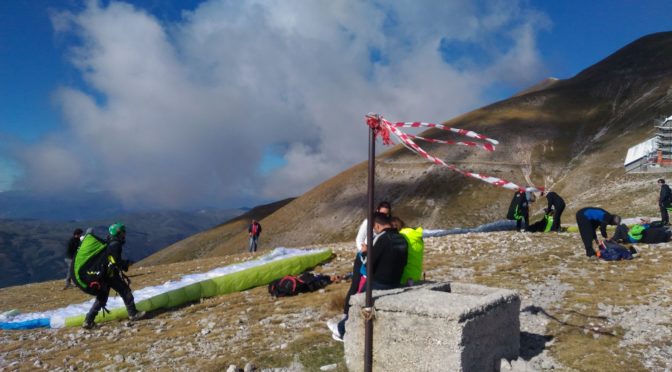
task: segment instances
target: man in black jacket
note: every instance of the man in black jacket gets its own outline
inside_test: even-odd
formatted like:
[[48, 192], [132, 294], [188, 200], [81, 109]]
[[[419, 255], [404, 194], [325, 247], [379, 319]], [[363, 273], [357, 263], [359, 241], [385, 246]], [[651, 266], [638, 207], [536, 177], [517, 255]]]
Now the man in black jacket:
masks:
[[661, 220], [664, 225], [669, 225], [669, 215], [668, 211], [672, 208], [672, 192], [669, 186], [666, 184], [664, 179], [660, 179], [656, 182], [660, 188], [659, 202], [659, 206], [661, 214]]
[[86, 315], [84, 323], [82, 327], [86, 329], [90, 329], [94, 327], [94, 320], [100, 310], [105, 308], [109, 295], [110, 289], [114, 289], [124, 301], [130, 320], [134, 321], [143, 318], [145, 314], [144, 310], [139, 312], [136, 308], [130, 285], [130, 280], [120, 272], [128, 270], [128, 261], [122, 259], [122, 249], [125, 242], [126, 233], [124, 224], [116, 223], [109, 227], [109, 231], [108, 244], [103, 255], [101, 257], [102, 261], [97, 268], [105, 271], [104, 279], [99, 283], [100, 290], [93, 305]]
[[[545, 194], [548, 204], [547, 210], [553, 209], [553, 223], [550, 231], [561, 231], [561, 216], [565, 208], [565, 203], [563, 199], [555, 192], [552, 191]], [[542, 197], [544, 194], [542, 191]]]
[[64, 290], [70, 288], [74, 283], [72, 276], [72, 266], [75, 254], [76, 254], [79, 247], [81, 241], [80, 239], [83, 233], [83, 229], [78, 228], [74, 230], [72, 237], [68, 241], [66, 249], [66, 255], [65, 260], [67, 267], [67, 271], [65, 281], [65, 285]]
[[371, 272], [368, 277], [372, 280], [372, 289], [387, 289], [399, 287], [402, 275], [407, 262], [408, 254], [408, 244], [406, 239], [395, 229], [391, 225], [390, 217], [381, 213], [374, 214], [374, 224], [373, 228], [377, 235], [374, 239], [373, 252], [366, 252], [370, 261]]
[[[371, 280], [371, 288], [377, 290], [383, 290], [395, 288], [400, 286], [401, 278], [408, 259], [408, 244], [406, 239], [395, 229], [391, 225], [391, 217], [385, 214], [378, 212], [374, 214], [373, 226], [376, 236], [373, 241], [372, 252], [362, 251], [367, 260], [367, 280]], [[326, 323], [328, 327], [332, 332], [332, 337], [337, 340], [342, 342], [345, 331], [345, 324], [348, 318], [347, 312], [343, 319], [338, 323], [330, 321]]]

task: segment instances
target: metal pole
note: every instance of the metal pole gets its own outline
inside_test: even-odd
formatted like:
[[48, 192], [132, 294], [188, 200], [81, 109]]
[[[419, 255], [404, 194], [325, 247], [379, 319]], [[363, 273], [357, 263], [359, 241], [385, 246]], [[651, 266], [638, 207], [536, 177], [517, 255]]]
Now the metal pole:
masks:
[[[367, 257], [366, 270], [367, 274], [366, 291], [365, 307], [371, 309], [373, 305], [372, 296], [372, 288], [373, 274], [371, 264], [371, 259], [373, 252], [373, 228], [374, 206], [375, 163], [375, 133], [374, 128], [370, 128], [369, 133], [369, 148], [368, 171], [368, 201], [367, 246]], [[364, 371], [368, 372], [372, 372], [373, 354], [373, 319], [369, 316], [365, 316], [365, 332]]]

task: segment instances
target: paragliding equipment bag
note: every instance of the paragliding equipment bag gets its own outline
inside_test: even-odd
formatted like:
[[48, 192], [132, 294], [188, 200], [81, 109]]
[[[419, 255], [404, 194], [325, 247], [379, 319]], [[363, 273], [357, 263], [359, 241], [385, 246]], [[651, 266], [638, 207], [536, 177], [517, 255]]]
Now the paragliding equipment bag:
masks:
[[610, 241], [604, 241], [600, 246], [600, 250], [598, 255], [600, 259], [607, 261], [627, 260], [631, 260], [633, 257], [632, 252], [623, 246], [617, 243]]
[[272, 296], [277, 297], [293, 296], [300, 293], [311, 292], [323, 288], [331, 282], [328, 276], [316, 275], [309, 273], [304, 273], [297, 277], [295, 276], [286, 276], [270, 283], [268, 287], [268, 291]]
[[104, 254], [106, 250], [107, 246], [106, 242], [93, 234], [86, 234], [74, 258], [72, 269], [72, 275], [75, 279], [75, 283], [82, 291], [95, 296], [103, 292], [107, 289], [107, 284], [105, 278], [107, 271], [107, 261]]

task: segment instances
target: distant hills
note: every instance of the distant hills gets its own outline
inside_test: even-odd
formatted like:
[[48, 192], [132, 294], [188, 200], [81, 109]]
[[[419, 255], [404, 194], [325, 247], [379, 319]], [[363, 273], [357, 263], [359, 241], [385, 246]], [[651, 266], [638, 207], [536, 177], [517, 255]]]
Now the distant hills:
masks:
[[[470, 112], [445, 122], [449, 126], [474, 130], [502, 142], [493, 154], [471, 148], [422, 143], [423, 148], [452, 164], [467, 170], [493, 175], [524, 185], [534, 184], [552, 189], [564, 197], [568, 205], [563, 221], [572, 222], [575, 210], [593, 204], [624, 215], [657, 215], [655, 176], [624, 174], [623, 163], [627, 148], [652, 136], [654, 119], [672, 112], [672, 31], [642, 37], [568, 80], [548, 79], [512, 97]], [[393, 205], [393, 213], [411, 225], [438, 228], [471, 226], [504, 218], [512, 192], [466, 177], [427, 162], [399, 145], [376, 157], [376, 201], [389, 200]], [[356, 228], [365, 216], [367, 167], [361, 163], [326, 181], [261, 220], [264, 230], [261, 240], [261, 250], [278, 246], [298, 246], [329, 243], [354, 239]], [[248, 237], [243, 230], [231, 236], [232, 226], [225, 224], [174, 245], [170, 257], [194, 258], [223, 255], [239, 251]], [[454, 139], [451, 133], [430, 129], [423, 136], [441, 139]], [[161, 252], [146, 261], [159, 264], [168, 257]], [[227, 236], [219, 240], [209, 240], [206, 245], [198, 237]], [[440, 118], [388, 118], [394, 120], [436, 120]], [[545, 205], [538, 202], [531, 210], [539, 212]]]
[[73, 230], [78, 227], [82, 228], [93, 227], [98, 236], [105, 237], [107, 233], [107, 226], [116, 221], [122, 221], [127, 227], [127, 244], [124, 249], [124, 256], [132, 260], [137, 261], [175, 242], [222, 223], [232, 217], [245, 212], [242, 208], [229, 210], [205, 210], [194, 212], [168, 211], [129, 213], [112, 217], [75, 221], [24, 219], [0, 219], [0, 287], [16, 285], [65, 277], [65, 264], [63, 260], [65, 253], [65, 245]]

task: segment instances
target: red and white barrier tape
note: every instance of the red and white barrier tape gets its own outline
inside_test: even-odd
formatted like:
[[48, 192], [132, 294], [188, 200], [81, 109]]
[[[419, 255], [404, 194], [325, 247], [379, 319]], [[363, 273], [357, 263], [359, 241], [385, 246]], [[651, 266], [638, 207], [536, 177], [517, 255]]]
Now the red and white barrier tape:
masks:
[[[418, 122], [402, 123], [404, 122], [392, 123], [383, 118], [380, 115], [370, 114], [366, 116], [367, 123], [374, 131], [376, 135], [380, 135], [384, 144], [389, 145], [393, 144], [390, 138], [390, 133], [399, 139], [400, 143], [410, 150], [418, 154], [433, 163], [446, 167], [451, 170], [469, 177], [475, 178], [493, 185], [513, 190], [538, 191], [543, 191], [543, 188], [531, 187], [523, 187], [509, 181], [500, 178], [467, 171], [458, 168], [454, 165], [445, 163], [444, 161], [433, 156], [428, 153], [415, 143], [411, 138], [415, 138], [435, 143], [454, 144], [459, 144], [469, 146], [480, 147], [489, 151], [494, 151], [494, 146], [491, 144], [498, 144], [498, 141], [468, 130], [452, 128], [438, 124]], [[490, 144], [480, 144], [473, 142], [462, 142], [427, 139], [422, 137], [406, 134], [397, 128], [410, 127], [414, 128], [423, 127], [428, 127], [451, 131], [466, 136], [484, 140], [490, 142]]]

